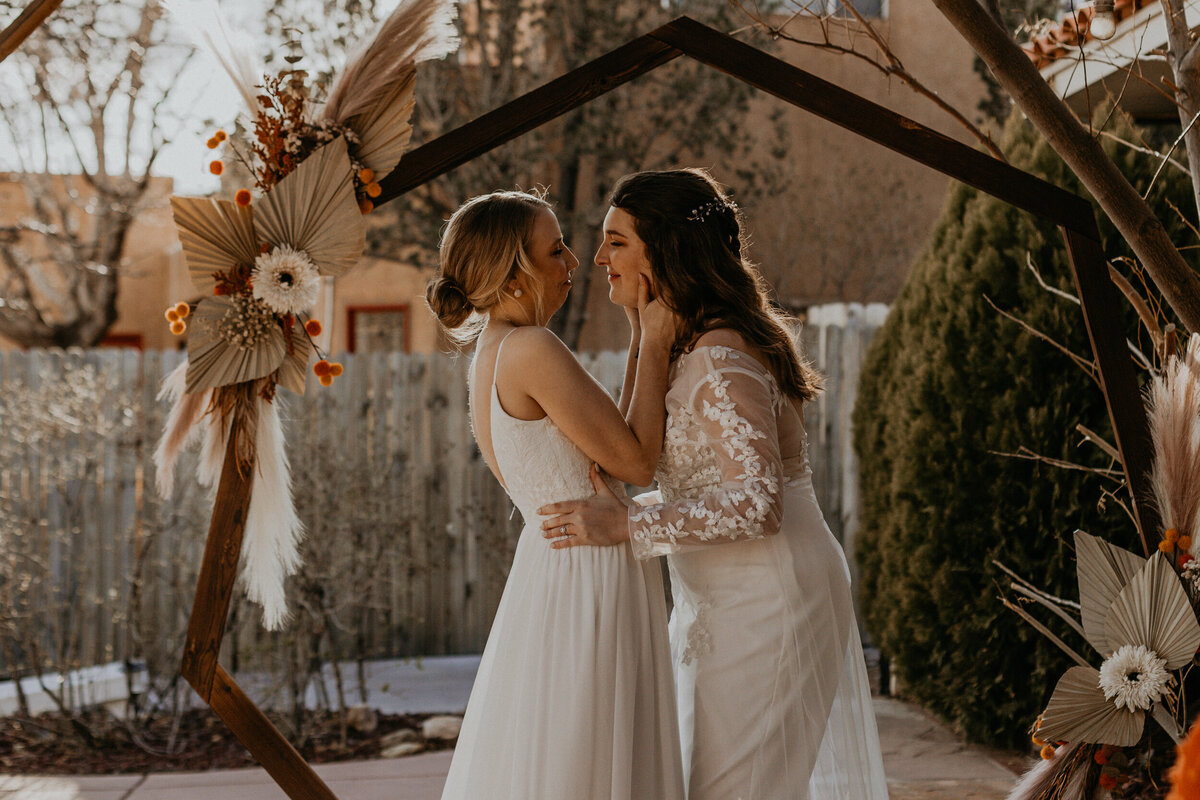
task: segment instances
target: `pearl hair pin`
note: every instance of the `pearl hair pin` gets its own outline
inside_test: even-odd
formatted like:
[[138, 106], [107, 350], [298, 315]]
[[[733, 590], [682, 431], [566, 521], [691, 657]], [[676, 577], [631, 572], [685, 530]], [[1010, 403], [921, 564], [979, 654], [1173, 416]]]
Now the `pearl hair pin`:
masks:
[[693, 208], [686, 218], [689, 221], [704, 221], [709, 215], [718, 210], [727, 209], [731, 211], [736, 211], [738, 207], [736, 203], [731, 200], [727, 202], [717, 198]]

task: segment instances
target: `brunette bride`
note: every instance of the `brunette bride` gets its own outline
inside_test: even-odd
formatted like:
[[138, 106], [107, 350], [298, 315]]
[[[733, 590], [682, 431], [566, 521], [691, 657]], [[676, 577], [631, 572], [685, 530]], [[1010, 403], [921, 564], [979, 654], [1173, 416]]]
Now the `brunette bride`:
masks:
[[551, 546], [569, 552], [606, 545], [631, 546], [638, 559], [668, 558], [674, 604], [671, 635], [688, 800], [877, 800], [888, 795], [844, 554], [825, 523], [812, 486], [801, 404], [819, 393], [819, 377], [798, 357], [781, 313], [771, 306], [762, 277], [744, 258], [741, 213], [708, 174], [698, 169], [628, 175], [614, 189], [596, 262], [607, 269], [612, 301], [633, 307], [640, 279], [648, 275], [656, 297], [679, 316], [667, 397], [666, 443], [657, 475], [660, 494], [643, 507], [626, 508], [598, 479], [596, 497], [543, 506], [546, 533], [568, 531]]

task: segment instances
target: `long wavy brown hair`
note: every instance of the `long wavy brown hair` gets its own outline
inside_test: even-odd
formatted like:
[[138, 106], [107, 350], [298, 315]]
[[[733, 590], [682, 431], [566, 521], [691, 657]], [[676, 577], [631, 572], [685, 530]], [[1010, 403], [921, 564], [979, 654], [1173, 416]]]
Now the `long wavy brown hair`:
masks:
[[741, 212], [707, 171], [694, 169], [638, 172], [618, 180], [609, 203], [634, 217], [636, 232], [644, 243], [658, 297], [682, 319], [672, 358], [692, 349], [702, 333], [724, 327], [735, 331], [759, 352], [785, 395], [804, 401], [816, 398], [823, 388], [822, 378], [805, 358], [801, 357], [790, 332], [797, 322], [769, 300], [769, 288], [756, 267], [744, 257], [745, 238]]

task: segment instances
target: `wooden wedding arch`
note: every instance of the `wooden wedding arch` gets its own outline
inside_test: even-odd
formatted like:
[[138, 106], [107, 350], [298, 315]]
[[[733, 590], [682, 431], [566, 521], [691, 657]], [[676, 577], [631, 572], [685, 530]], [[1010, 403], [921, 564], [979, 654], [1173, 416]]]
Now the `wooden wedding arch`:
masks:
[[[687, 56], [1057, 225], [1064, 237], [1115, 438], [1131, 492], [1135, 517], [1142, 534], [1158, 529], [1157, 512], [1147, 502], [1151, 452], [1147, 421], [1120, 320], [1115, 289], [1108, 274], [1092, 205], [1081, 198], [689, 18], [680, 17], [404, 155], [384, 181], [378, 203], [387, 202], [472, 159], [678, 57]], [[181, 673], [293, 800], [336, 800], [336, 796], [222, 668], [218, 657], [235, 580], [251, 487], [250, 472], [239, 472], [231, 440], [221, 475], [181, 664]], [[38, 0], [0, 38], [0, 60], [40, 21], [32, 12], [37, 8], [41, 19], [57, 4], [54, 0]]]

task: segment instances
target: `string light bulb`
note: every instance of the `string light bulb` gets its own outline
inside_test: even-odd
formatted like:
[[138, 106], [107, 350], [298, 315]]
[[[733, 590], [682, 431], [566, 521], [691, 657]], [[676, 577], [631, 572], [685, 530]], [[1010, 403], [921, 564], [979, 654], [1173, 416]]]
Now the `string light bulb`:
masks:
[[1093, 8], [1093, 16], [1088, 30], [1091, 36], [1100, 40], [1108, 40], [1115, 34], [1116, 20], [1114, 9], [1114, 0], [1095, 0]]

